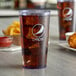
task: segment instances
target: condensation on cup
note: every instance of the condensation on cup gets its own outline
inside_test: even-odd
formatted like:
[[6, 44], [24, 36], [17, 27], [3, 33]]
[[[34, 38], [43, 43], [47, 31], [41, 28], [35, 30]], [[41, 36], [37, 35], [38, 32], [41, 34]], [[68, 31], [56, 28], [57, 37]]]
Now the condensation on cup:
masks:
[[57, 7], [59, 10], [58, 14], [59, 12], [59, 39], [61, 40], [65, 40], [66, 39], [65, 34], [66, 32], [70, 32], [74, 31], [74, 0], [58, 0]]

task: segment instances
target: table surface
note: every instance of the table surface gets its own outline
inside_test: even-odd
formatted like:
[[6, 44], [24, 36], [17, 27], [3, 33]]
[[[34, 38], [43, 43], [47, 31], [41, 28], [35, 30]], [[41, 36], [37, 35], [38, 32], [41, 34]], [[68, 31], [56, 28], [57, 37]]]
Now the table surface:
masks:
[[[50, 25], [50, 43], [48, 47], [49, 48], [48, 51], [47, 67], [48, 68], [40, 69], [24, 69], [22, 66], [22, 54], [20, 49], [20, 52], [0, 52], [0, 76], [76, 76], [76, 52], [74, 52], [74, 51], [63, 48], [58, 45], [54, 42], [53, 44], [53, 41], [57, 41], [58, 39], [58, 21], [57, 16], [51, 16]], [[17, 18], [0, 18], [0, 30], [5, 28], [8, 26], [5, 26], [11, 23], [11, 22], [15, 20], [20, 20]]]

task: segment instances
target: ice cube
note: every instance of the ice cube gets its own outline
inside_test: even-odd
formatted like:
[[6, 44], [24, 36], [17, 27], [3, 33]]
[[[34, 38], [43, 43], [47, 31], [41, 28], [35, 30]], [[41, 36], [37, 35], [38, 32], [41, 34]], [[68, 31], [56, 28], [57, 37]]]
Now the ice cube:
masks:
[[33, 36], [32, 27], [29, 27], [28, 34], [27, 32], [26, 38], [29, 39], [34, 39], [35, 38], [34, 34]]
[[29, 47], [29, 49], [37, 48], [41, 47], [40, 46], [38, 42], [34, 44]]

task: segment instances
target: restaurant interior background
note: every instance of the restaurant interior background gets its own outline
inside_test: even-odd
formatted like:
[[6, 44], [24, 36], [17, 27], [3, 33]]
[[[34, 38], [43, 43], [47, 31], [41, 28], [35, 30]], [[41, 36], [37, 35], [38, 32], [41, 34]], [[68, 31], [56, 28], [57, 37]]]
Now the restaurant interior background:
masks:
[[[48, 56], [48, 61], [47, 65], [48, 65], [46, 69], [44, 70], [39, 70], [41, 71], [34, 70], [34, 72], [30, 70], [23, 70], [22, 64], [23, 60], [22, 62], [21, 48], [20, 46], [16, 49], [15, 47], [11, 49], [10, 47], [10, 49], [8, 48], [0, 49], [0, 76], [51, 76], [49, 75], [54, 76], [76, 76], [76, 49], [74, 50], [71, 48], [67, 48], [69, 47], [64, 46], [64, 44], [60, 42], [58, 43], [55, 42], [58, 40], [59, 40], [59, 24], [57, 4], [57, 0], [0, 0], [0, 35], [4, 35], [3, 30], [6, 30], [8, 26], [12, 25], [14, 21], [20, 21], [19, 18], [19, 10], [27, 7], [27, 1], [29, 5], [29, 1], [31, 3], [30, 1], [35, 2], [33, 3], [37, 4], [37, 7], [44, 8], [49, 8], [50, 10], [50, 20], [49, 24], [50, 22], [49, 35], [49, 40], [51, 43], [49, 44], [48, 53], [49, 51]], [[74, 20], [74, 24], [76, 27], [76, 23]], [[39, 2], [37, 1], [43, 1], [41, 2], [37, 3]], [[76, 6], [75, 4], [75, 8], [76, 9]], [[75, 12], [75, 15], [76, 15], [76, 13]], [[74, 16], [75, 18], [76, 16]], [[76, 28], [75, 29], [76, 31]]]
[[[39, 0], [41, 1], [37, 0], [0, 0], [0, 27], [1, 25], [0, 30], [0, 34], [3, 34], [2, 30], [6, 29], [8, 26], [12, 24], [12, 22], [17, 21], [19, 21], [19, 10], [27, 8], [28, 5], [29, 9], [31, 6], [31, 8], [35, 7], [40, 8], [46, 8], [50, 10], [50, 27], [49, 30], [50, 28], [49, 33], [50, 35], [48, 36], [52, 38], [50, 39], [56, 39], [54, 40], [58, 39], [59, 35], [59, 24], [58, 20], [59, 22], [58, 17], [58, 13], [57, 4], [57, 0]], [[75, 20], [74, 22], [74, 26], [76, 26]], [[76, 6], [75, 7], [76, 9]], [[76, 31], [76, 28], [75, 29]]]
[[[41, 6], [45, 5], [43, 6], [45, 7], [53, 9], [56, 9], [57, 0], [40, 0], [42, 1], [36, 0], [0, 0], [0, 9], [20, 9], [24, 7], [26, 7], [27, 3], [36, 3], [34, 4], [38, 3], [37, 4], [39, 3], [40, 7]], [[41, 3], [41, 4], [40, 5], [40, 3]]]
[[[54, 35], [55, 36], [58, 36], [59, 32], [58, 34], [59, 30], [58, 32], [58, 18], [57, 19], [58, 16], [57, 5], [57, 0], [41, 0], [41, 5], [39, 1], [40, 0], [0, 0], [0, 34], [3, 35], [3, 34], [2, 30], [6, 29], [13, 21], [19, 21], [19, 10], [25, 8], [26, 8], [28, 2], [28, 4], [30, 4], [34, 2], [36, 5], [38, 2], [38, 6], [40, 6], [40, 8], [49, 8], [51, 11], [51, 17], [50, 21], [51, 25], [50, 26], [51, 30], [49, 30], [51, 33], [51, 38], [52, 36], [53, 38], [53, 33], [51, 32], [57, 32], [56, 33], [56, 35]], [[55, 24], [56, 21], [57, 24]], [[56, 18], [55, 16], [56, 16], [57, 16]], [[54, 30], [55, 28], [55, 31]]]

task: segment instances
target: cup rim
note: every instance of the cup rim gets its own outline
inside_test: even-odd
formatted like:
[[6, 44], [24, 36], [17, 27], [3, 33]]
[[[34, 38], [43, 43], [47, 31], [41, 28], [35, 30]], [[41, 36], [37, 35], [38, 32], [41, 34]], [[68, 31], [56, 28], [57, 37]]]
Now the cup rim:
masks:
[[38, 15], [45, 16], [50, 15], [50, 10], [42, 9], [24, 9], [19, 11], [20, 15], [26, 16], [27, 15]]

